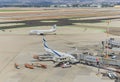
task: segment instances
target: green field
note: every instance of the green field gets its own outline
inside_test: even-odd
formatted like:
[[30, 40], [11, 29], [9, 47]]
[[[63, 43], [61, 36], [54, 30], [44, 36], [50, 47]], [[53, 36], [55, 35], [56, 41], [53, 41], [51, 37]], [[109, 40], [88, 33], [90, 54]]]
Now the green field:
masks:
[[28, 11], [32, 11], [30, 10], [11, 10], [7, 9], [9, 10], [4, 9], [6, 10], [0, 9], [0, 12], [18, 12], [25, 11], [23, 12]]

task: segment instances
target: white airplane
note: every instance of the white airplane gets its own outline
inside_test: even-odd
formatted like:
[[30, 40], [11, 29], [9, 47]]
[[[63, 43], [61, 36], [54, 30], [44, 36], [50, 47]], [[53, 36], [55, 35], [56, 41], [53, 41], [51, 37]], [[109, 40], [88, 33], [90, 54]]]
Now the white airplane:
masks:
[[[56, 62], [62, 62], [67, 61], [73, 64], [80, 62], [74, 57], [74, 56], [70, 54], [57, 51], [52, 49], [47, 46], [47, 43], [44, 37], [43, 38], [43, 42], [44, 48], [46, 52], [54, 55], [53, 60]], [[56, 59], [57, 59], [57, 60], [56, 61]]]
[[47, 30], [31, 30], [29, 34], [31, 35], [34, 34], [38, 35], [42, 35], [54, 32], [56, 31], [56, 25], [53, 25], [51, 29]]

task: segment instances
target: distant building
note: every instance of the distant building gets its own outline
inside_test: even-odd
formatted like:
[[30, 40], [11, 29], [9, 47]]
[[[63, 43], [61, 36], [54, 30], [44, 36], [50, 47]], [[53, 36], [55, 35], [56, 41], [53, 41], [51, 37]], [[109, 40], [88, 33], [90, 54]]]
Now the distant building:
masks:
[[56, 5], [50, 5], [50, 7], [56, 7]]
[[59, 5], [60, 4], [56, 5], [52, 5], [49, 7], [56, 7], [61, 8], [72, 7], [72, 5], [70, 4], [63, 4]]
[[67, 5], [59, 5], [59, 7], [67, 7]]
[[91, 4], [90, 7], [94, 7], [101, 8], [103, 6], [99, 4]]

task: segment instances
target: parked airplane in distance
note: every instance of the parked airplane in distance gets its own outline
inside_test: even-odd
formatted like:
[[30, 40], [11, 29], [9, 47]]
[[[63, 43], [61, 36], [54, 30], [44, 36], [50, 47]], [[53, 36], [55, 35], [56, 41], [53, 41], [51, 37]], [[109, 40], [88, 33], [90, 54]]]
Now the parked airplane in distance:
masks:
[[47, 30], [31, 30], [29, 34], [31, 35], [35, 34], [33, 35], [42, 35], [51, 33], [56, 31], [56, 25], [57, 24], [53, 25], [51, 29]]
[[68, 62], [72, 64], [78, 63], [79, 62], [73, 55], [66, 53], [57, 51], [52, 49], [47, 46], [47, 42], [43, 36], [43, 42], [44, 48], [46, 52], [53, 55], [54, 56], [53, 59], [54, 61], [59, 63], [60, 62]]

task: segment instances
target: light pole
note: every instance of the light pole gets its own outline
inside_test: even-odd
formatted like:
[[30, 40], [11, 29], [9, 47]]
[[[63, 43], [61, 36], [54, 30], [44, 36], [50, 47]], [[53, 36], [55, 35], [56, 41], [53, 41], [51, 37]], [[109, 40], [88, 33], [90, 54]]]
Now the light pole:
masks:
[[106, 52], [106, 58], [108, 58], [109, 50], [108, 51], [109, 45], [108, 41], [109, 39], [109, 23], [112, 21], [109, 20], [107, 21], [108, 25], [106, 29], [107, 36], [106, 45], [107, 43]]

